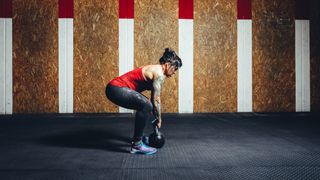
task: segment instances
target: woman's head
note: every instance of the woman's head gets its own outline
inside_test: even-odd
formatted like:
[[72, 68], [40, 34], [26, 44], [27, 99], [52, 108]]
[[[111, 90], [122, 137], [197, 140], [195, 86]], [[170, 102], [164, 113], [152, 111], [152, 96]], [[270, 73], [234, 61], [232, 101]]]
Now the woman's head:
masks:
[[161, 65], [164, 65], [165, 69], [165, 75], [169, 77], [175, 73], [178, 69], [182, 67], [182, 62], [178, 55], [170, 48], [165, 48], [165, 51], [159, 61]]

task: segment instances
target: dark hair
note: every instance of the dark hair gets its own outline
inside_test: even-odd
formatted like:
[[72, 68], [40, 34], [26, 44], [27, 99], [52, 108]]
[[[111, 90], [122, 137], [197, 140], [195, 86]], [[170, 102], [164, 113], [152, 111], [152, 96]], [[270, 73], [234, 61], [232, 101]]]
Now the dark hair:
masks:
[[182, 66], [182, 62], [178, 55], [170, 48], [165, 48], [165, 51], [159, 61], [161, 63], [159, 64], [164, 64], [168, 62], [172, 65], [176, 66], [177, 69], [181, 67]]

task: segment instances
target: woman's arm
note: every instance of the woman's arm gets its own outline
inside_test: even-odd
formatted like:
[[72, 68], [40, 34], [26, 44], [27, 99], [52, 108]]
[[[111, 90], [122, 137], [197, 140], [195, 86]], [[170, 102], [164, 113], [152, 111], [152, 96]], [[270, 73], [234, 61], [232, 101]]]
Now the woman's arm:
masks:
[[161, 107], [160, 94], [163, 82], [164, 82], [164, 75], [158, 75], [160, 76], [156, 76], [153, 81], [153, 89], [151, 95], [151, 99], [152, 103], [155, 108], [154, 111], [155, 111], [155, 115], [158, 120], [158, 128], [162, 127], [161, 126], [162, 119], [161, 118]]

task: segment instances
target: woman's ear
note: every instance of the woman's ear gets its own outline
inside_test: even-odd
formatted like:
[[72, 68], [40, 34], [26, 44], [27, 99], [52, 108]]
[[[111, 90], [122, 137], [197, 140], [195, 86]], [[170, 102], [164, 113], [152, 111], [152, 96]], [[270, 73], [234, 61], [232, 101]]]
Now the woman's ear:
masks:
[[165, 68], [168, 69], [168, 67], [169, 63], [167, 61], [165, 64]]

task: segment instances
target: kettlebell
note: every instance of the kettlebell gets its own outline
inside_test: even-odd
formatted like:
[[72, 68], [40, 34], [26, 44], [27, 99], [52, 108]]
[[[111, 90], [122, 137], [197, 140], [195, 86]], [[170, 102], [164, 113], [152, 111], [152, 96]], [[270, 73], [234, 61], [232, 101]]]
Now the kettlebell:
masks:
[[156, 124], [153, 124], [154, 130], [154, 132], [149, 135], [149, 145], [152, 147], [159, 148], [163, 147], [164, 143], [165, 143], [165, 139], [164, 135], [160, 132]]

